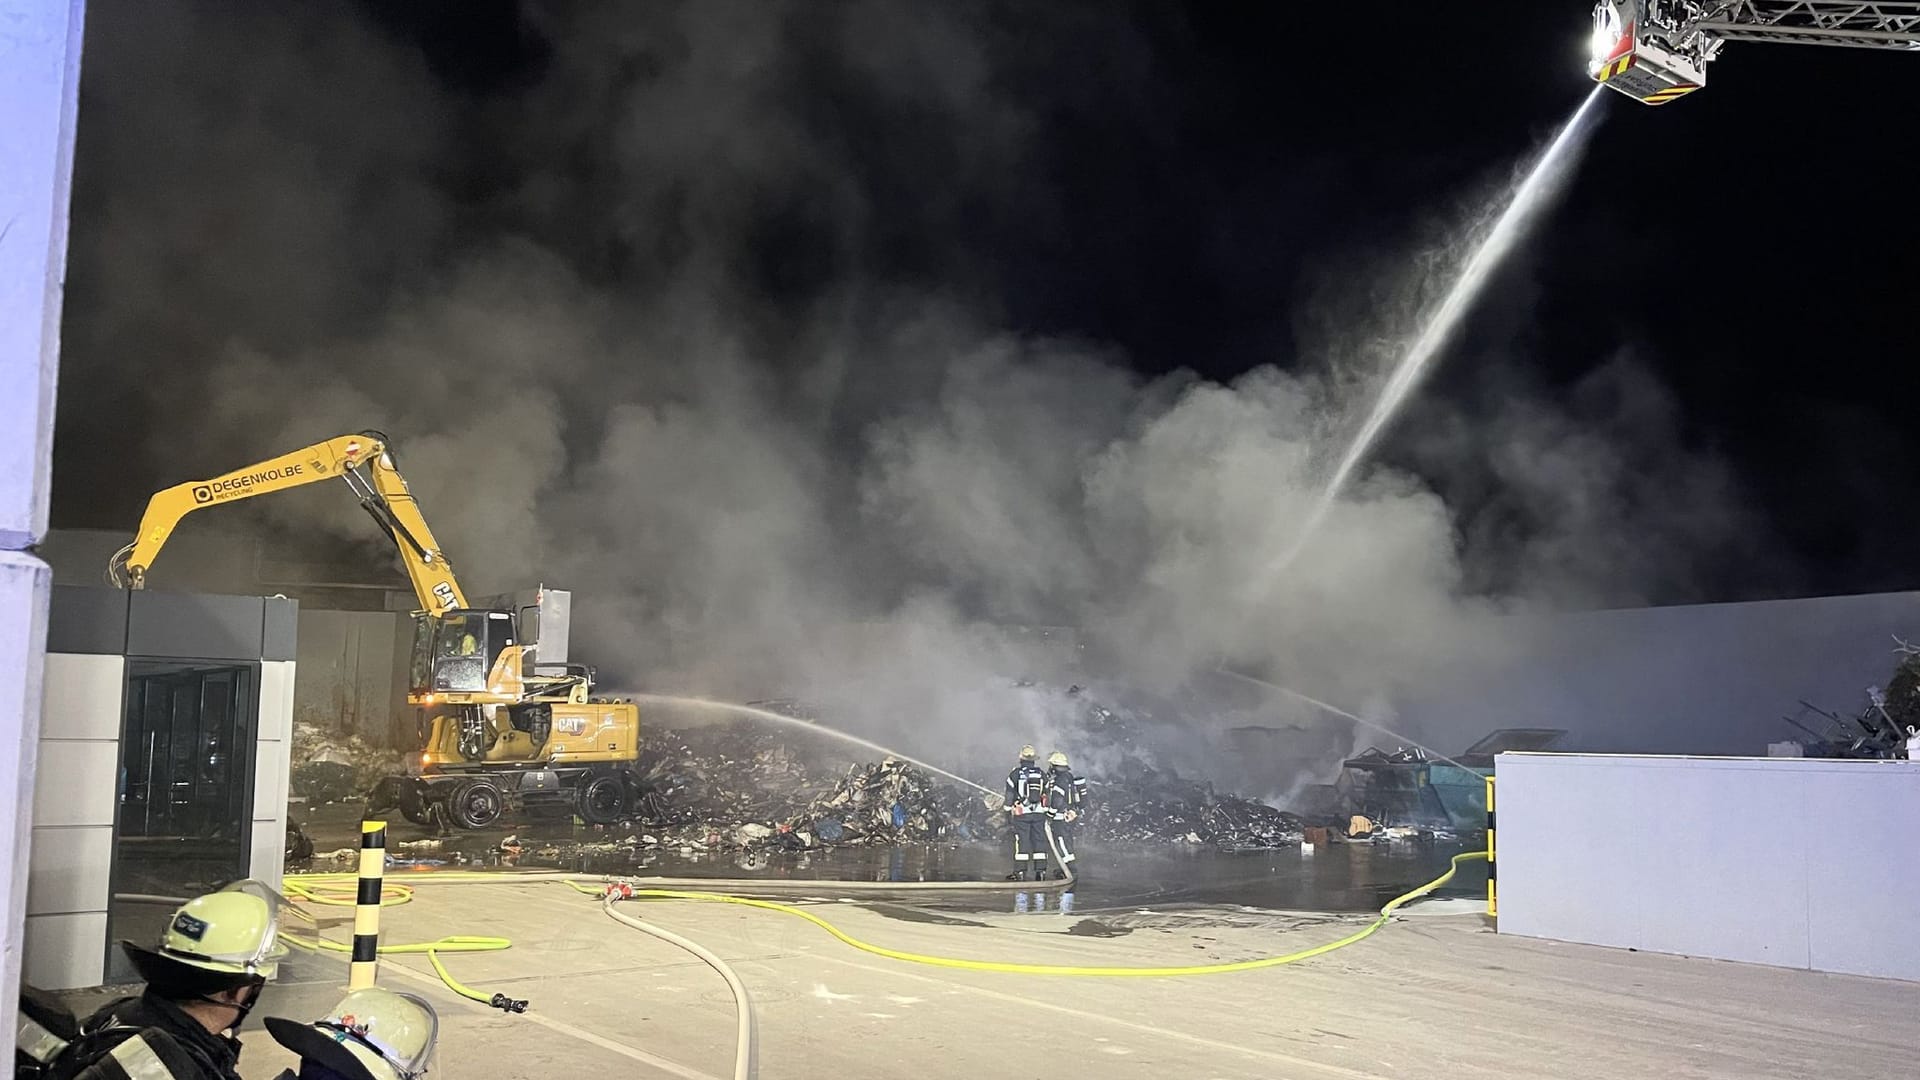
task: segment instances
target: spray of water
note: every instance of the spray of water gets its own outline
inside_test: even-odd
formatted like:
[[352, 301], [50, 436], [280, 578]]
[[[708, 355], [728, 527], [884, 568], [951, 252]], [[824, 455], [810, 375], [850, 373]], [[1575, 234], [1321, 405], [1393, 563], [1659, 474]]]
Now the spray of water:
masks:
[[1292, 564], [1325, 520], [1361, 462], [1370, 454], [1382, 433], [1401, 408], [1459, 324], [1501, 260], [1512, 249], [1546, 204], [1561, 190], [1591, 130], [1589, 119], [1604, 88], [1597, 86], [1558, 133], [1513, 193], [1508, 203], [1461, 270], [1459, 276], [1384, 384], [1374, 406], [1338, 463], [1323, 491], [1282, 555], [1270, 565], [1256, 595], [1263, 595], [1274, 579]]
[[1401, 733], [1331, 704], [1282, 686], [1228, 669], [1223, 666], [1217, 669], [1220, 673], [1248, 683], [1274, 691], [1289, 698], [1352, 721], [1358, 724], [1386, 734], [1406, 745], [1417, 747], [1430, 757], [1464, 769], [1468, 768], [1456, 760]]
[[834, 738], [908, 763], [989, 795], [997, 795], [991, 789], [954, 773], [872, 741], [838, 730], [826, 725], [747, 705], [704, 698], [654, 693], [626, 694], [638, 702], [681, 706], [710, 711], [720, 711], [797, 728]]

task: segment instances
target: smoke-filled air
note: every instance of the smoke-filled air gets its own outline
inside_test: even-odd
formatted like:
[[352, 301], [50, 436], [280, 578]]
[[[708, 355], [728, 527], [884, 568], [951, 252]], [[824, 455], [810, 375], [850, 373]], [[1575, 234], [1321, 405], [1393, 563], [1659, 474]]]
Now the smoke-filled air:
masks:
[[[1523, 337], [1464, 345], [1446, 363], [1475, 372], [1391, 425], [1281, 573], [1275, 573], [1389, 376], [1552, 128], [1521, 135], [1475, 190], [1436, 190], [1431, 208], [1382, 207], [1405, 231], [1398, 248], [1305, 296], [1275, 294], [1274, 323], [1298, 327], [1292, 352], [1224, 384], [1186, 373], [1144, 378], [1109, 343], [1021, 331], [980, 252], [1004, 205], [1074, 197], [1013, 166], [1046, 159], [1048, 123], [1092, 82], [1149, 114], [1154, 66], [1123, 24], [1088, 9], [1019, 8], [1031, 27], [1014, 37], [975, 5], [701, 3], [529, 6], [548, 55], [512, 89], [473, 90], [339, 4], [255, 13], [195, 2], [127, 5], [91, 28], [80, 198], [99, 224], [76, 239], [61, 416], [71, 460], [87, 463], [89, 373], [137, 359], [146, 372], [142, 461], [113, 463], [152, 490], [347, 431], [382, 429], [470, 593], [545, 584], [574, 591], [573, 654], [596, 665], [606, 689], [816, 702], [846, 728], [979, 774], [1025, 741], [1048, 740], [1073, 704], [1015, 683], [1089, 681], [1116, 698], [1136, 694], [1182, 725], [1168, 753], [1226, 768], [1219, 733], [1236, 723], [1325, 724], [1329, 717], [1284, 696], [1198, 694], [1223, 663], [1456, 750], [1478, 732], [1425, 732], [1395, 711], [1410, 686], [1503, 648], [1502, 617], [1515, 611], [1686, 597], [1694, 574], [1748, 534], [1727, 469], [1682, 443], [1664, 392], [1621, 341], [1595, 342], [1595, 374], [1569, 395], [1532, 382]], [[331, 491], [258, 500], [248, 509], [295, 526], [364, 541], [371, 526]], [[1325, 754], [1391, 740], [1335, 717]], [[1524, 254], [1489, 287], [1525, 290]], [[1099, 64], [1047, 61], [1069, 39]]]

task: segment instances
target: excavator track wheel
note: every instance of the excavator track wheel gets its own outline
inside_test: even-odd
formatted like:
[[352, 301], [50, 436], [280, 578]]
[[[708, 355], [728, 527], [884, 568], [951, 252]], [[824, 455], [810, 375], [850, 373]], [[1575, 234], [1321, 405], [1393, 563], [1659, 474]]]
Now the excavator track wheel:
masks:
[[449, 814], [458, 826], [468, 829], [484, 829], [498, 821], [505, 809], [505, 797], [491, 780], [477, 779], [464, 782], [454, 787], [447, 800]]
[[577, 797], [577, 807], [581, 819], [588, 824], [601, 825], [615, 824], [629, 816], [631, 804], [630, 794], [623, 778], [613, 773], [600, 773], [589, 777], [582, 782]]

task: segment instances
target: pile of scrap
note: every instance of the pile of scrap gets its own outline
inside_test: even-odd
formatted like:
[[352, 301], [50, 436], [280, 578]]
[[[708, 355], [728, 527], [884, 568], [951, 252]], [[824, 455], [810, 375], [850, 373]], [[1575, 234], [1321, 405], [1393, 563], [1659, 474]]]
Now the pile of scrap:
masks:
[[[649, 730], [641, 757], [640, 780], [645, 794], [637, 806], [635, 823], [654, 844], [702, 852], [770, 848], [793, 850], [864, 844], [997, 842], [1006, 832], [1006, 815], [979, 793], [940, 781], [908, 763], [890, 759], [829, 771], [820, 760], [802, 757], [776, 733], [744, 724]], [[1145, 763], [1142, 755], [1121, 750], [1113, 768], [1092, 772], [1093, 796], [1081, 836], [1110, 841], [1203, 844], [1234, 852], [1299, 844], [1305, 824], [1299, 816]], [[1117, 745], [1126, 745], [1117, 717], [1107, 716], [1099, 724]]]
[[1297, 815], [1232, 794], [1220, 794], [1210, 785], [1184, 778], [1174, 771], [1154, 769], [1135, 760], [1126, 760], [1117, 775], [1093, 777], [1094, 791], [1086, 822], [1086, 835], [1112, 841], [1190, 843], [1234, 851], [1276, 848], [1300, 843], [1306, 823]]

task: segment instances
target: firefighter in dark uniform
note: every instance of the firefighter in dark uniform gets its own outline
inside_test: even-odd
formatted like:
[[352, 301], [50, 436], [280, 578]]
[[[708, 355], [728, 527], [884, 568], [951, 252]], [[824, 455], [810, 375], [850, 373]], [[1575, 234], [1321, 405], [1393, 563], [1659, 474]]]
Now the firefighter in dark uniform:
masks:
[[1045, 879], [1048, 855], [1046, 832], [1047, 814], [1046, 775], [1036, 764], [1037, 752], [1032, 745], [1022, 747], [1018, 764], [1009, 773], [1006, 783], [1006, 802], [1013, 826], [1015, 870], [1006, 879], [1015, 881], [1029, 878], [1036, 881]]
[[1055, 872], [1056, 877], [1064, 878], [1072, 871], [1076, 856], [1073, 845], [1078, 820], [1084, 812], [1088, 789], [1086, 778], [1074, 775], [1064, 752], [1056, 751], [1049, 756], [1049, 767], [1046, 774], [1048, 809], [1054, 844], [1062, 864]]
[[236, 1068], [241, 1043], [233, 1034], [258, 1000], [265, 983], [273, 978], [287, 947], [277, 940], [279, 898], [258, 881], [241, 881], [215, 893], [193, 899], [176, 911], [156, 948], [146, 949], [124, 941], [120, 945], [147, 983], [142, 995], [111, 1002], [80, 1023], [78, 1035], [47, 1064], [41, 1075], [58, 1080], [239, 1080]]

